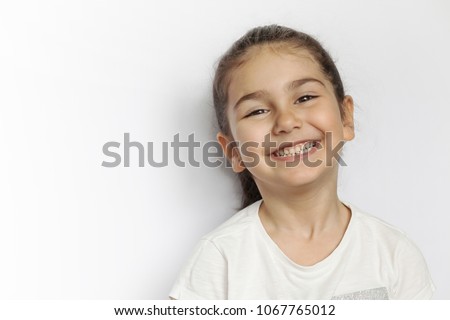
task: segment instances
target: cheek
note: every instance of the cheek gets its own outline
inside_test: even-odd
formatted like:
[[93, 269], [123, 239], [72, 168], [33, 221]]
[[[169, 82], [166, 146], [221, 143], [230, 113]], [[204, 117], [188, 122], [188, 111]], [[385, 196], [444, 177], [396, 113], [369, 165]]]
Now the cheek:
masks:
[[237, 124], [234, 129], [234, 136], [236, 140], [242, 143], [249, 142], [255, 142], [260, 143], [264, 141], [264, 137], [271, 131], [263, 125], [259, 124], [260, 125], [253, 124], [249, 122]]
[[264, 154], [263, 142], [267, 131], [259, 126], [252, 126], [242, 123], [242, 125], [237, 125], [234, 129], [234, 139], [238, 142], [241, 158], [247, 166], [254, 166]]
[[338, 107], [328, 106], [330, 107], [324, 107], [316, 109], [309, 114], [309, 122], [314, 126], [324, 132], [328, 131], [332, 131], [336, 134], [342, 134], [342, 123]]

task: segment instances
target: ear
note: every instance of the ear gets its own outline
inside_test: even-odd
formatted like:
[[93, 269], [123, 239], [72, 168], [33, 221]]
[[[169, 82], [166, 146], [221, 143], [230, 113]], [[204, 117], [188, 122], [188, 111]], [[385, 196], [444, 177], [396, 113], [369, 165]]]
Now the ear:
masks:
[[343, 125], [344, 141], [348, 141], [352, 140], [355, 136], [354, 127], [354, 106], [353, 99], [351, 96], [347, 95], [344, 98], [342, 108], [343, 106], [344, 113], [344, 117], [342, 120]]
[[233, 171], [237, 173], [241, 172], [245, 170], [245, 167], [242, 162], [238, 148], [234, 140], [221, 132], [219, 132], [216, 137], [218, 141], [222, 148], [223, 152], [229, 161], [231, 162]]

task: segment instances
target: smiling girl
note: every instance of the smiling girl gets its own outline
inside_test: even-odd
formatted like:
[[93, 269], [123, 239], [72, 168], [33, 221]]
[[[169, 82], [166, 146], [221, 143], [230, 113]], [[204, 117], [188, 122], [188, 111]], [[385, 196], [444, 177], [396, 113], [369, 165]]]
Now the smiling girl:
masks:
[[216, 70], [213, 89], [215, 109], [220, 129], [217, 138], [241, 181], [243, 192], [243, 208], [230, 219], [201, 239], [191, 258], [181, 273], [170, 294], [173, 299], [430, 299], [434, 289], [425, 261], [419, 250], [401, 231], [347, 203], [342, 202], [337, 196], [337, 184], [339, 161], [338, 152], [344, 143], [354, 138], [353, 99], [345, 94], [340, 76], [330, 56], [315, 39], [306, 34], [284, 27], [272, 25], [253, 29], [232, 45], [221, 59]]

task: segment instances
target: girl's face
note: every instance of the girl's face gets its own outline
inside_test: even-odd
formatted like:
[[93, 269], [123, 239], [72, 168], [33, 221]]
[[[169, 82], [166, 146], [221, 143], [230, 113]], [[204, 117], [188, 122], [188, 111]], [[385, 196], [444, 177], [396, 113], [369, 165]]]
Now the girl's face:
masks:
[[241, 148], [239, 152], [228, 153], [235, 172], [239, 172], [247, 168], [252, 174], [259, 188], [271, 185], [276, 188], [283, 186], [292, 187], [303, 185], [316, 181], [337, 170], [336, 161], [336, 151], [343, 145], [342, 141], [348, 141], [354, 137], [353, 122], [353, 103], [351, 97], [346, 96], [343, 103], [347, 117], [341, 118], [339, 107], [332, 85], [308, 51], [299, 49], [297, 54], [284, 53], [266, 48], [253, 50], [249, 60], [232, 72], [228, 93], [227, 114], [232, 137], [228, 137], [219, 132], [218, 139], [224, 149], [226, 145], [234, 140]]

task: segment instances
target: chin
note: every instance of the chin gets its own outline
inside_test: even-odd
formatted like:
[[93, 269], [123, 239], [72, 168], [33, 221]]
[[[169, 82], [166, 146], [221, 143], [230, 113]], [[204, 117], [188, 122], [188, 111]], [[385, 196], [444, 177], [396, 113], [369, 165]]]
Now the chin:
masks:
[[279, 179], [280, 184], [291, 187], [300, 187], [308, 185], [313, 183], [319, 179], [320, 175], [318, 172], [314, 172], [308, 171], [310, 172], [294, 172], [290, 173], [288, 172]]

